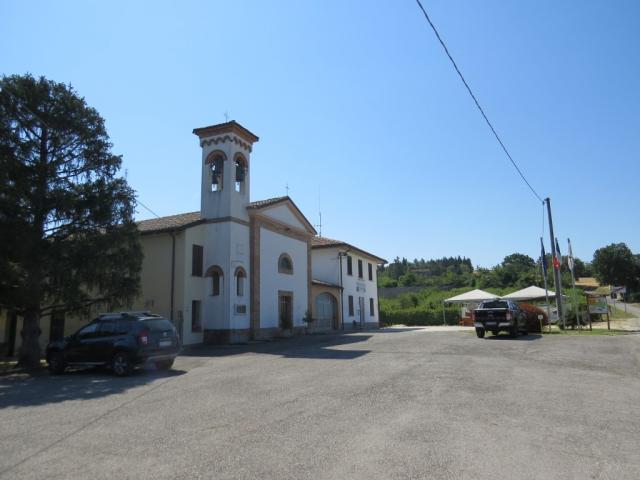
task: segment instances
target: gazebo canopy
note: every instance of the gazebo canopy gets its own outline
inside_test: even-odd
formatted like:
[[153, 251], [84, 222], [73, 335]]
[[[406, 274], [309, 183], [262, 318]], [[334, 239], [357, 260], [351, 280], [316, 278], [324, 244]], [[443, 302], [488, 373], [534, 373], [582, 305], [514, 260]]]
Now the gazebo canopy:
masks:
[[488, 292], [482, 290], [477, 289], [449, 298], [444, 300], [444, 302], [449, 303], [474, 303], [492, 299], [499, 298], [498, 296]]
[[[546, 298], [545, 289], [535, 286], [530, 286], [525, 288], [501, 297], [501, 298], [515, 301], [536, 300], [545, 300]], [[555, 299], [555, 291], [551, 290], [548, 290], [548, 295], [549, 299]]]

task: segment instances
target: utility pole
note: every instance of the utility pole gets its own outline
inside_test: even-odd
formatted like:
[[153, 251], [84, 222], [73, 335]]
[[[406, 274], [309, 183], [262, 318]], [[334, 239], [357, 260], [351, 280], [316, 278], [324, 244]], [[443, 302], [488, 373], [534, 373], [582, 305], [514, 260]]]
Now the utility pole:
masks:
[[[564, 316], [562, 308], [560, 267], [557, 269], [554, 262], [554, 277], [556, 293], [556, 303], [559, 320], [563, 322], [563, 328], [567, 328], [564, 322]], [[552, 258], [555, 259], [557, 254], [556, 249], [551, 210], [549, 196], [545, 200], [547, 208], [549, 223], [550, 238], [552, 251]]]

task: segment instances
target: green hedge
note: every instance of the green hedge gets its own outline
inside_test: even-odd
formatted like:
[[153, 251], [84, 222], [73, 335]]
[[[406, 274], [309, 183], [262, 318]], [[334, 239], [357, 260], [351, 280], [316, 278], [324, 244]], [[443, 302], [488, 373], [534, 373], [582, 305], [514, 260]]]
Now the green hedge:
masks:
[[[380, 315], [382, 325], [392, 325], [399, 324], [411, 326], [426, 326], [443, 325], [443, 310], [405, 309], [403, 310], [397, 310], [387, 311], [381, 310]], [[445, 313], [447, 325], [457, 325], [459, 320], [459, 309], [452, 310], [447, 309]]]

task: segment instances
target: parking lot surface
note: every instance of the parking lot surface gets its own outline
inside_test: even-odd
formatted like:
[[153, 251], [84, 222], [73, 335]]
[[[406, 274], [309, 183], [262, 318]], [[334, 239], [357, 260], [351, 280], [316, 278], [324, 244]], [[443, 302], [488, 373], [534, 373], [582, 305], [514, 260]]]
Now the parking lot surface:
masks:
[[0, 377], [0, 479], [199, 478], [224, 479], [640, 479], [640, 335], [578, 337], [555, 335], [477, 339], [472, 332], [444, 332], [405, 328], [341, 335], [310, 336], [261, 344], [196, 349], [177, 359], [173, 372], [140, 371], [124, 379], [99, 370], [75, 371], [58, 377], [13, 375]]

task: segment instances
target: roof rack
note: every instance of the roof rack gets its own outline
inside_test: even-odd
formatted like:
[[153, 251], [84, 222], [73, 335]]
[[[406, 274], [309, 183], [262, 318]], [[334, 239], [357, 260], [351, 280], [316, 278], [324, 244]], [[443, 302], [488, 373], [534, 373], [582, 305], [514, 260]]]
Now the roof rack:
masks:
[[101, 318], [109, 316], [118, 317], [116, 316], [124, 317], [128, 316], [143, 317], [160, 317], [160, 315], [152, 313], [148, 311], [123, 311], [121, 312], [116, 312], [100, 313], [97, 317]]

